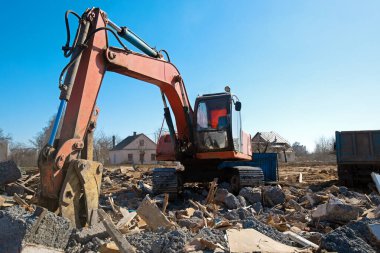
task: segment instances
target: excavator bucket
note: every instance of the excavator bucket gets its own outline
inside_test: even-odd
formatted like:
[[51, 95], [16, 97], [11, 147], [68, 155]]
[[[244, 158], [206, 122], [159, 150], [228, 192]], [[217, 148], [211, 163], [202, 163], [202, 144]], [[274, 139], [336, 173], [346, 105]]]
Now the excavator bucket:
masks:
[[59, 205], [60, 212], [62, 216], [68, 218], [71, 222], [73, 226], [78, 228], [87, 225], [85, 224], [91, 225], [97, 222], [97, 215], [96, 217], [99, 201], [99, 197], [103, 168], [103, 164], [89, 160], [77, 159], [70, 162], [69, 166], [60, 196]]

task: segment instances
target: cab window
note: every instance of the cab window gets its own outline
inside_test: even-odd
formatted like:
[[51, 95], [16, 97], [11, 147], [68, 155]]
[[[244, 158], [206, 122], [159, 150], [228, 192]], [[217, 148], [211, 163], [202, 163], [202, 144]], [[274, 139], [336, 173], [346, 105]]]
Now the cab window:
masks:
[[214, 151], [228, 147], [227, 133], [229, 122], [227, 106], [229, 105], [228, 101], [225, 97], [221, 98], [209, 99], [199, 102], [197, 112], [197, 117], [196, 134], [198, 141], [199, 145], [198, 146], [201, 151]]

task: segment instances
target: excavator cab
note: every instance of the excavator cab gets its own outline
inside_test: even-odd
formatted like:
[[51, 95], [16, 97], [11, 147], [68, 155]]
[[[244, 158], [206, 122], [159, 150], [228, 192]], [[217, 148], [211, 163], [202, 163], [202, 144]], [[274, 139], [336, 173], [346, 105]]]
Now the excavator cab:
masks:
[[237, 97], [229, 92], [222, 92], [224, 93], [208, 94], [197, 97], [195, 104], [194, 125], [194, 135], [195, 139], [197, 156], [202, 159], [213, 158], [217, 156], [222, 159], [229, 158], [233, 159], [236, 155], [243, 154], [243, 134], [241, 126], [241, 114], [240, 116], [241, 105]]

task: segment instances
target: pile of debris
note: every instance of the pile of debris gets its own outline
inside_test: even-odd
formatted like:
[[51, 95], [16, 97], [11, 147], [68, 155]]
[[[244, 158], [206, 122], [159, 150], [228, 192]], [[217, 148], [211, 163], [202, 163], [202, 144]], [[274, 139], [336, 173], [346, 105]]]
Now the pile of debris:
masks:
[[[231, 193], [229, 184], [216, 179], [206, 187], [195, 184], [186, 185], [181, 197], [172, 201], [167, 194], [154, 195], [151, 186], [151, 171], [147, 168], [117, 167], [104, 170], [100, 203], [98, 224], [80, 229], [71, 228], [68, 220], [37, 206], [33, 202], [37, 189], [38, 174], [19, 176], [1, 183], [0, 208], [0, 227], [5, 229], [0, 230], [0, 252], [18, 252], [29, 247], [48, 248], [54, 252], [245, 252], [313, 252], [319, 250], [339, 252], [380, 252], [380, 195], [374, 191], [368, 195], [351, 190], [345, 187], [317, 185], [287, 184], [242, 188], [239, 193]], [[12, 187], [18, 191], [11, 191]]]

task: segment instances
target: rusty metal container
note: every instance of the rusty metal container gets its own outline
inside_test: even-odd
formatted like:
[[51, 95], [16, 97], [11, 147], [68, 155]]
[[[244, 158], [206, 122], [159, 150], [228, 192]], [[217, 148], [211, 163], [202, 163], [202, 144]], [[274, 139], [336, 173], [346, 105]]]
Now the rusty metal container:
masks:
[[380, 172], [380, 130], [372, 130], [368, 131], [336, 131], [336, 155], [337, 159], [339, 180], [341, 184], [349, 186], [365, 186], [372, 181], [370, 175], [371, 172]]

